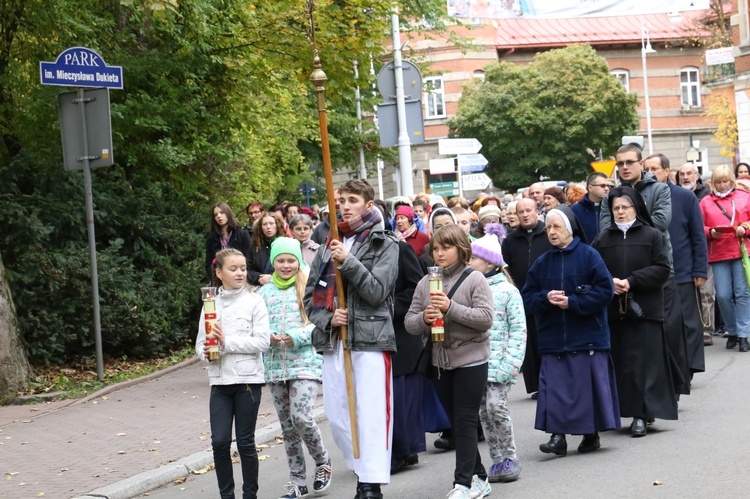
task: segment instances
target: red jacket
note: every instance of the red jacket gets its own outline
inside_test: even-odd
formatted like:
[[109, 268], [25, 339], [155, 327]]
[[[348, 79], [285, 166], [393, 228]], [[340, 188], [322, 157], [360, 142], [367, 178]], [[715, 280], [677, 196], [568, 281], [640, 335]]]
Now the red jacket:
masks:
[[[711, 229], [721, 226], [731, 226], [735, 228], [744, 222], [746, 231], [750, 233], [747, 222], [750, 221], [750, 194], [746, 191], [735, 189], [730, 195], [722, 199], [712, 193], [700, 200], [700, 207], [704, 222], [704, 230], [708, 243], [708, 263], [737, 259], [741, 257], [738, 239], [734, 231], [721, 233], [720, 237], [715, 239], [710, 236]], [[723, 213], [719, 206], [725, 210], [729, 218]], [[748, 245], [747, 234], [745, 240]], [[733, 222], [729, 219], [733, 217]], [[734, 203], [734, 211], [732, 205]]]

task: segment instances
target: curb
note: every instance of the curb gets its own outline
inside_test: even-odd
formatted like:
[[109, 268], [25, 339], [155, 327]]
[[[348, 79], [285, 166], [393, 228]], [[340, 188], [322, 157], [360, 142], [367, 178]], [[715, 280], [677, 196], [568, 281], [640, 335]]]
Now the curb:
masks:
[[[85, 397], [78, 399], [72, 399], [65, 403], [51, 410], [27, 417], [24, 419], [34, 420], [57, 412], [68, 407], [89, 402], [103, 396], [121, 389], [136, 385], [144, 382], [148, 382], [200, 361], [197, 357], [192, 357], [174, 365], [147, 375], [107, 386]], [[0, 428], [14, 424], [13, 422], [5, 424], [0, 424]]]
[[85, 397], [73, 401], [64, 407], [85, 403], [118, 390], [153, 380], [183, 368], [201, 361], [194, 356], [179, 363], [161, 370], [156, 371], [147, 375], [129, 380], [105, 387]]
[[[209, 448], [158, 468], [140, 473], [134, 476], [94, 490], [72, 499], [130, 499], [167, 485], [179, 478], [188, 477], [194, 471], [199, 470], [213, 463], [212, 449]], [[274, 441], [281, 432], [279, 421], [257, 429], [255, 437], [256, 445], [267, 444]], [[326, 420], [323, 405], [313, 411], [315, 421], [320, 423]], [[236, 450], [236, 443], [232, 443], [232, 454]]]

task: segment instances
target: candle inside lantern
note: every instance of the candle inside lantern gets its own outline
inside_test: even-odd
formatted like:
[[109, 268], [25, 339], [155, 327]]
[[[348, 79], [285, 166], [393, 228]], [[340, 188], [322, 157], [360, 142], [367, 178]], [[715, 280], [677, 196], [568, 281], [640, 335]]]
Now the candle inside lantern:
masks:
[[217, 322], [216, 295], [216, 287], [201, 287], [204, 312], [205, 330], [207, 341], [209, 346], [208, 355], [208, 361], [214, 361], [219, 360], [220, 355], [218, 338], [213, 334], [214, 328]]
[[[435, 293], [443, 291], [443, 281], [442, 268], [436, 266], [434, 267], [428, 267], [429, 285], [429, 291], [431, 295]], [[431, 338], [433, 342], [440, 342], [445, 340], [444, 327], [444, 321], [442, 313], [438, 310], [439, 316], [431, 328]]]

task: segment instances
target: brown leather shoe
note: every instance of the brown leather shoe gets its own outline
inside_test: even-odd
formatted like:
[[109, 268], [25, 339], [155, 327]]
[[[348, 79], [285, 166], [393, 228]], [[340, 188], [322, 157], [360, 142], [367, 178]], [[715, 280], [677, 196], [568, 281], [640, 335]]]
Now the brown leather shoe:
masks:
[[705, 347], [706, 346], [712, 346], [713, 344], [713, 340], [711, 335], [709, 334], [704, 333], [703, 342]]

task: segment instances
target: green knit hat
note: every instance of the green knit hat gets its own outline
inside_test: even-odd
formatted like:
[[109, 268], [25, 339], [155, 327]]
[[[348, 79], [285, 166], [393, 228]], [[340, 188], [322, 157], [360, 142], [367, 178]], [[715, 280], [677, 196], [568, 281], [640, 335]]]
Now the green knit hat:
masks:
[[274, 261], [278, 255], [285, 254], [289, 254], [296, 257], [301, 267], [304, 261], [302, 257], [300, 242], [295, 239], [287, 237], [278, 237], [271, 243], [270, 260], [272, 267]]

